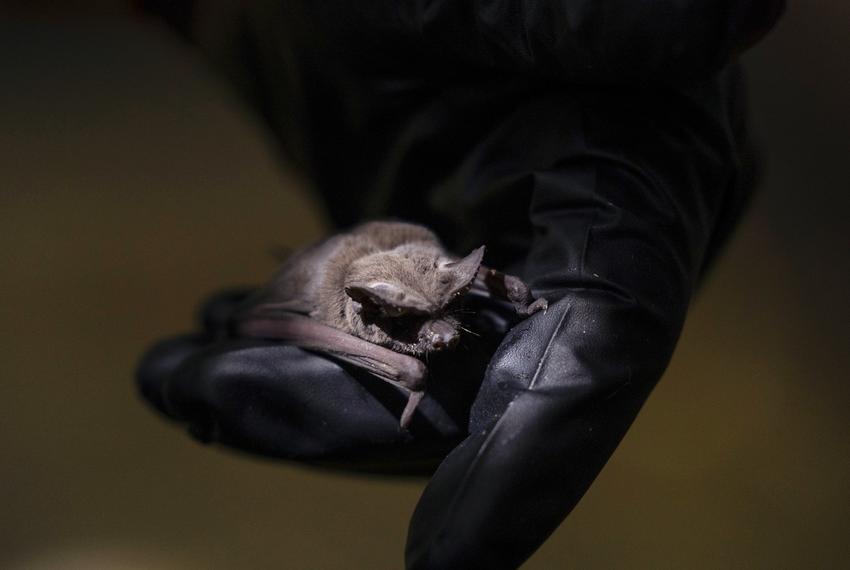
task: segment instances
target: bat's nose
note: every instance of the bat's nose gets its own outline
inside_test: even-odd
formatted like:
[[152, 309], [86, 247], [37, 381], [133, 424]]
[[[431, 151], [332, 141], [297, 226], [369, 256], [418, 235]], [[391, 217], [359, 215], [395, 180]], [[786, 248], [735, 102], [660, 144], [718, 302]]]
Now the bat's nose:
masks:
[[431, 344], [435, 350], [440, 350], [452, 347], [456, 345], [459, 339], [459, 335], [455, 327], [444, 321], [438, 320], [431, 323], [430, 330]]

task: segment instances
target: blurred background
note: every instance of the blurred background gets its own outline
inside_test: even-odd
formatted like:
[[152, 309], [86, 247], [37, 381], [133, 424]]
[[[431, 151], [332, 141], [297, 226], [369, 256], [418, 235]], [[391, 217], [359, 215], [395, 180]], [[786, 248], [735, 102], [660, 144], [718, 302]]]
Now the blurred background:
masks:
[[[0, 2], [0, 334], [0, 567], [15, 569], [102, 568], [400, 568], [408, 519], [425, 482], [340, 476], [256, 459], [197, 444], [149, 410], [136, 395], [132, 374], [139, 354], [154, 338], [191, 328], [196, 301], [221, 286], [263, 282], [274, 268], [270, 247], [303, 245], [329, 228], [296, 175], [281, 160], [270, 133], [198, 53], [159, 23], [131, 16], [127, 3], [118, 0], [36, 1]], [[850, 568], [850, 371], [847, 216], [850, 212], [850, 3], [824, 0], [792, 3], [776, 31], [747, 56], [755, 131], [764, 147], [769, 168], [762, 191], [721, 262], [696, 300], [672, 364], [629, 434], [578, 508], [525, 567], [530, 568]]]

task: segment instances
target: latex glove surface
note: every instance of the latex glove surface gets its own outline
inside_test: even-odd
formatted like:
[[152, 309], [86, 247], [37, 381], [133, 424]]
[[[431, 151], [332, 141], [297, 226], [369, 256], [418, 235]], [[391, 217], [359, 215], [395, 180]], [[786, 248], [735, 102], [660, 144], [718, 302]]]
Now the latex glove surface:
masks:
[[[515, 44], [484, 33], [454, 65], [426, 57], [435, 44], [453, 54], [458, 45], [448, 39], [432, 44], [430, 30], [445, 30], [495, 14], [483, 7], [463, 11], [449, 3], [418, 4], [425, 23], [454, 22], [450, 27], [425, 27], [422, 46], [397, 27], [398, 20], [352, 3], [331, 3], [334, 9], [267, 2], [245, 13], [240, 56], [255, 78], [247, 91], [262, 94], [262, 109], [283, 142], [311, 175], [336, 221], [346, 225], [362, 218], [392, 215], [428, 224], [459, 251], [484, 242], [488, 247], [487, 264], [521, 276], [550, 303], [549, 309], [517, 324], [501, 341], [499, 326], [470, 352], [433, 366], [429, 393], [407, 434], [398, 430], [397, 419], [405, 397], [378, 380], [351, 373], [331, 361], [277, 344], [223, 338], [220, 318], [207, 318], [207, 334], [162, 343], [145, 357], [138, 374], [143, 394], [168, 415], [188, 423], [200, 437], [254, 453], [361, 470], [421, 473], [438, 466], [414, 514], [408, 538], [408, 568], [514, 568], [523, 562], [569, 513], [608, 459], [667, 365], [700, 278], [734, 226], [752, 189], [754, 163], [746, 130], [741, 81], [736, 67], [710, 72], [734, 51], [752, 40], [701, 42], [715, 30], [764, 30], [775, 20], [777, 3], [735, 3], [717, 12], [714, 3], [653, 3], [649, 6], [680, 6], [678, 25], [664, 24], [671, 34], [643, 34], [663, 23], [642, 20], [627, 7], [590, 9], [608, 3], [528, 2], [516, 8], [532, 33], [527, 47], [545, 36], [538, 15], [558, 6], [587, 25], [571, 39], [597, 55], [606, 75], [580, 74], [569, 49], [556, 52], [563, 61], [532, 49], [536, 57], [498, 55]], [[599, 15], [633, 18], [628, 25], [658, 54], [689, 54], [669, 68], [650, 57], [652, 81], [630, 75], [627, 49]], [[372, 57], [384, 42], [412, 48]], [[481, 37], [494, 64], [480, 66]], [[226, 313], [220, 300], [207, 313]], [[689, 19], [703, 10], [715, 17]], [[699, 27], [699, 34], [678, 34]]]

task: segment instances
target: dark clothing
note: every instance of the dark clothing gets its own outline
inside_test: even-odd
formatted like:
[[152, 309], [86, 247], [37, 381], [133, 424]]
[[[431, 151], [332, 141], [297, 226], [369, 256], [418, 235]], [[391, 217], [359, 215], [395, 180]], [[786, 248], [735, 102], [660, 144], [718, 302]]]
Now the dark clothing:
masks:
[[[260, 341], [220, 340], [231, 299], [219, 298], [207, 306], [206, 334], [167, 341], [149, 353], [139, 369], [142, 393], [167, 415], [188, 423], [200, 437], [259, 454], [365, 471], [434, 473], [411, 522], [407, 556], [408, 568], [514, 568], [525, 560], [573, 508], [616, 447], [668, 363], [700, 277], [733, 228], [751, 192], [756, 170], [747, 133], [740, 72], [730, 60], [775, 24], [782, 2], [651, 1], [379, 2], [266, 2], [245, 4], [218, 57], [262, 111], [288, 151], [310, 176], [337, 224], [348, 225], [365, 218], [392, 216], [428, 224], [459, 251], [484, 243], [488, 248], [487, 264], [519, 274], [550, 302], [549, 310], [477, 343], [475, 348], [432, 367], [432, 387], [408, 433], [398, 431], [397, 416], [405, 398], [394, 390], [304, 351]], [[496, 309], [480, 306], [478, 318], [487, 319]]]

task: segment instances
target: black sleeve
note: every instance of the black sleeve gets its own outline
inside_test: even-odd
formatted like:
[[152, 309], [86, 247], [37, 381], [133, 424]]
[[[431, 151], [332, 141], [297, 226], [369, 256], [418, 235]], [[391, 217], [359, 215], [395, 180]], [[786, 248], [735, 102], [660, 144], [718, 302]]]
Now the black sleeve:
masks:
[[581, 83], [617, 83], [706, 78], [766, 34], [775, 24], [784, 8], [784, 0], [572, 0], [502, 0], [475, 2], [458, 0], [353, 2], [355, 1], [314, 2], [302, 13], [318, 27], [313, 31], [325, 35], [336, 45], [344, 45], [347, 52], [371, 62], [409, 56], [433, 67], [471, 66], [476, 68], [525, 73]]

